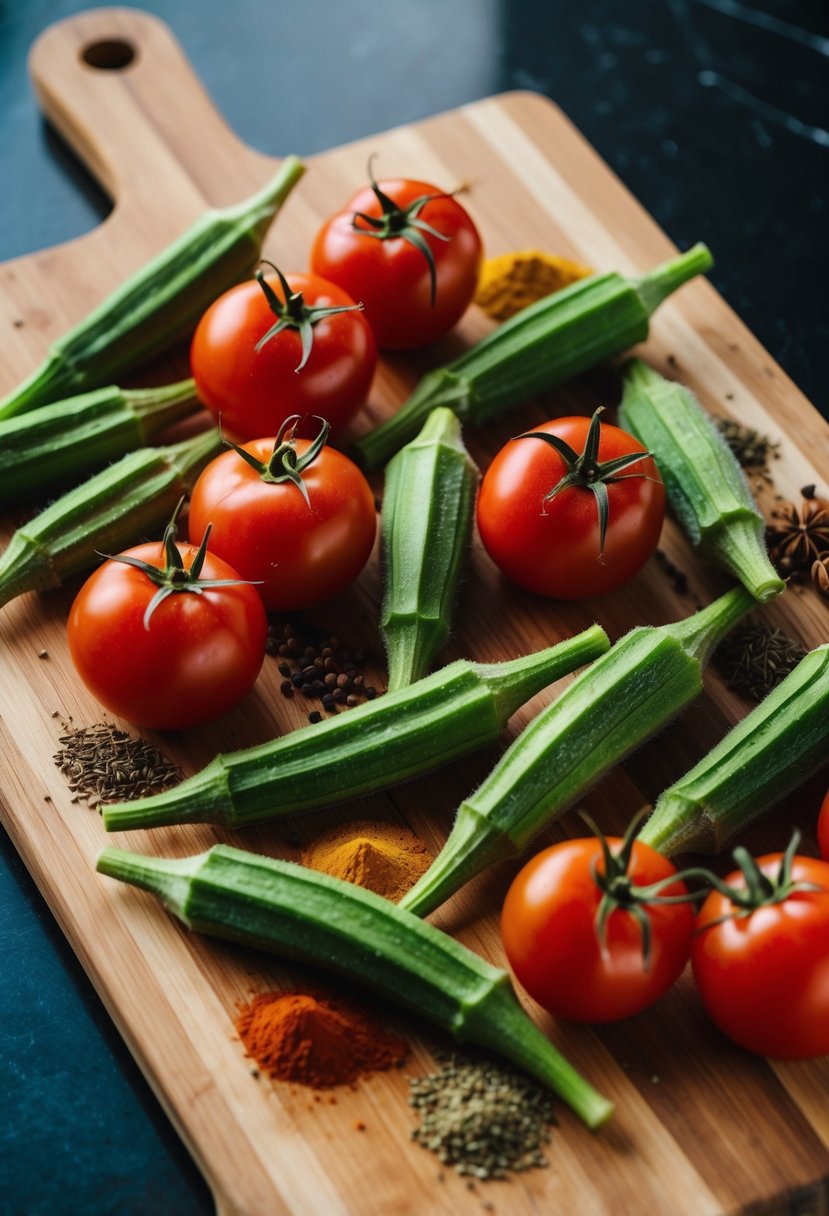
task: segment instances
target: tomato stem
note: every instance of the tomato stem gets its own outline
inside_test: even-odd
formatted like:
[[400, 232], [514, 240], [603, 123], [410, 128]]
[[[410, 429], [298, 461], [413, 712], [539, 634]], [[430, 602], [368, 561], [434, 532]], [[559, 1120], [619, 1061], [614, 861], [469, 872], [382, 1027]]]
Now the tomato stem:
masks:
[[430, 305], [434, 307], [436, 300], [436, 268], [433, 253], [426, 238], [426, 234], [445, 243], [451, 241], [452, 237], [441, 233], [421, 218], [420, 213], [426, 204], [434, 199], [453, 198], [456, 192], [443, 192], [421, 195], [403, 209], [380, 188], [373, 175], [372, 164], [375, 158], [373, 154], [369, 159], [367, 171], [371, 188], [381, 207], [380, 217], [361, 212], [354, 212], [352, 219], [352, 228], [363, 236], [381, 240], [399, 238], [408, 242], [424, 256], [428, 265], [430, 280]]
[[101, 554], [107, 559], [129, 565], [141, 571], [159, 588], [148, 604], [143, 617], [144, 630], [149, 630], [152, 617], [159, 605], [173, 593], [182, 591], [202, 594], [205, 589], [228, 586], [251, 584], [255, 581], [238, 578], [222, 579], [201, 579], [200, 575], [204, 565], [212, 524], [208, 524], [200, 545], [189, 568], [185, 568], [181, 553], [176, 543], [178, 517], [185, 500], [183, 495], [179, 500], [166, 527], [162, 541], [162, 552], [165, 564], [160, 568], [128, 554], [111, 555]]
[[267, 462], [263, 462], [247, 450], [228, 439], [223, 440], [243, 460], [258, 473], [263, 481], [269, 484], [280, 484], [290, 481], [300, 491], [309, 509], [311, 505], [307, 489], [301, 474], [317, 457], [325, 445], [330, 429], [329, 423], [321, 416], [311, 415], [320, 425], [318, 433], [301, 455], [297, 454], [295, 444], [296, 439], [295, 432], [298, 425], [305, 419], [296, 413], [283, 420], [276, 437], [273, 451]]
[[363, 303], [335, 306], [309, 306], [305, 304], [302, 292], [292, 291], [286, 278], [279, 268], [263, 258], [261, 263], [268, 266], [277, 274], [284, 297], [284, 301], [275, 293], [261, 269], [256, 270], [255, 277], [263, 292], [270, 308], [278, 319], [259, 340], [254, 348], [257, 353], [276, 335], [288, 329], [296, 329], [300, 338], [302, 351], [300, 361], [294, 371], [298, 373], [304, 368], [311, 353], [314, 339], [313, 327], [325, 318], [343, 312], [363, 310]]
[[603, 462], [598, 461], [598, 450], [600, 439], [600, 417], [604, 410], [604, 406], [599, 406], [592, 416], [582, 452], [578, 453], [564, 440], [556, 435], [543, 432], [528, 432], [514, 439], [532, 438], [542, 440], [554, 449], [564, 462], [567, 470], [555, 486], [544, 495], [542, 501], [542, 514], [546, 514], [544, 507], [564, 490], [570, 488], [586, 489], [593, 493], [599, 517], [600, 537], [599, 561], [603, 563], [605, 543], [609, 519], [609, 501], [606, 485], [634, 477], [656, 480], [643, 472], [631, 473], [623, 477], [617, 476], [624, 469], [650, 457], [651, 453], [646, 451], [631, 453]]

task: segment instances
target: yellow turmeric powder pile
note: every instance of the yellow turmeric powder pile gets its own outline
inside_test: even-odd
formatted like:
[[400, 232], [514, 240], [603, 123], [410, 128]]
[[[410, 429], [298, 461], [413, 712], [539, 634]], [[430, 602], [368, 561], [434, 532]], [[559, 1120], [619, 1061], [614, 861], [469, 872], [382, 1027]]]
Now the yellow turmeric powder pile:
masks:
[[366, 888], [396, 903], [416, 882], [431, 864], [432, 857], [422, 840], [408, 829], [391, 823], [376, 821], [358, 821], [339, 825], [316, 838], [302, 853], [302, 862], [305, 866]]
[[591, 269], [562, 257], [535, 250], [529, 250], [503, 254], [489, 259], [484, 262], [474, 302], [495, 321], [504, 321], [532, 303], [593, 273]]

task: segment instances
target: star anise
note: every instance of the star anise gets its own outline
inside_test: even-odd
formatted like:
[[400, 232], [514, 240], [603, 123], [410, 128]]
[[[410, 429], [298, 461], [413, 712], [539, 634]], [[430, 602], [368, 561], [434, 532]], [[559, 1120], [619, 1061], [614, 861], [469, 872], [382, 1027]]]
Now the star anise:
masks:
[[782, 574], [796, 577], [808, 574], [812, 566], [829, 548], [829, 503], [820, 499], [805, 499], [801, 507], [791, 502], [783, 502], [772, 514], [772, 522], [767, 531], [767, 539], [771, 558]]

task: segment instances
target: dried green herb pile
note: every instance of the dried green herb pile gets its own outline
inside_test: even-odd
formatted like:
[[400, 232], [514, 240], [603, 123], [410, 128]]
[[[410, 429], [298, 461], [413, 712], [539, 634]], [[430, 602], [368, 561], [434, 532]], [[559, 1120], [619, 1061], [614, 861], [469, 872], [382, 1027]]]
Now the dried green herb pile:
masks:
[[769, 467], [770, 460], [780, 458], [780, 444], [769, 437], [730, 418], [718, 418], [714, 421], [741, 467], [759, 473], [767, 482], [771, 482]]
[[543, 1149], [550, 1139], [550, 1125], [554, 1122], [552, 1097], [523, 1074], [500, 1064], [453, 1055], [444, 1061], [440, 1071], [410, 1081], [410, 1105], [420, 1112], [421, 1123], [412, 1133], [412, 1139], [437, 1154], [442, 1163], [453, 1166], [458, 1173], [481, 1180], [504, 1179], [508, 1174], [549, 1165]]
[[103, 802], [116, 802], [136, 799], [162, 791], [178, 783], [182, 778], [182, 772], [152, 744], [141, 738], [135, 738], [107, 723], [68, 729], [59, 737], [60, 749], [53, 758], [58, 768], [66, 776], [75, 801], [87, 801], [93, 808]]
[[759, 702], [794, 669], [807, 652], [801, 644], [777, 628], [773, 629], [763, 623], [753, 623], [735, 629], [714, 652], [713, 662], [725, 678], [730, 689], [749, 699]]

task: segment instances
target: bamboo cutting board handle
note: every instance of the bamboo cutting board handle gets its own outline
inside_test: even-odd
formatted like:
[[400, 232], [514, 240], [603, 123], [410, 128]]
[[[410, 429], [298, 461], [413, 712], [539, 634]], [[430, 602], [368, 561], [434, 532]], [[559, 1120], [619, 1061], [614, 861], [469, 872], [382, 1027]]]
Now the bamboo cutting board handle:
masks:
[[154, 228], [162, 214], [177, 228], [189, 222], [209, 204], [222, 206], [236, 201], [262, 182], [277, 162], [252, 151], [234, 135], [215, 108], [167, 26], [152, 14], [128, 8], [104, 8], [81, 13], [48, 27], [31, 48], [29, 67], [40, 105], [49, 120], [87, 166], [116, 205], [115, 219], [140, 224], [142, 212], [152, 212]]

